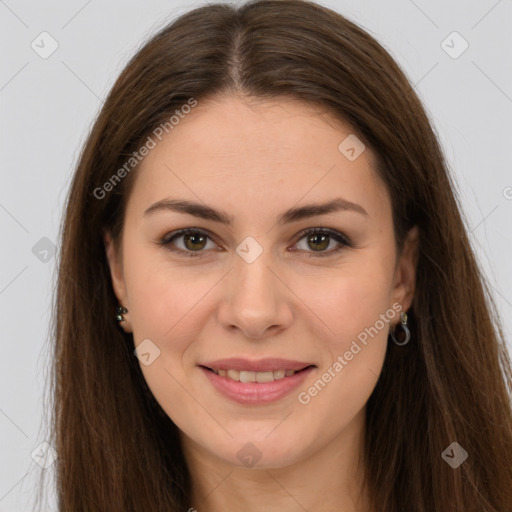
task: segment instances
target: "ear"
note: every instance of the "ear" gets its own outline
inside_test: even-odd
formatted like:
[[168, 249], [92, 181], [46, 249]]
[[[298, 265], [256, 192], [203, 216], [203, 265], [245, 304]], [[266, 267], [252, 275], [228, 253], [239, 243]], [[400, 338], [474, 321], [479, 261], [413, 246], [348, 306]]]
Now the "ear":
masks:
[[[109, 232], [105, 232], [103, 238], [104, 238], [105, 250], [110, 272], [114, 292], [120, 304], [130, 310], [129, 301], [127, 295], [123, 269], [122, 256], [116, 249], [111, 236]], [[128, 326], [128, 322], [127, 321], [119, 323], [127, 332], [131, 332]], [[124, 318], [127, 318], [126, 313]]]
[[414, 226], [407, 234], [404, 241], [403, 248], [396, 266], [392, 295], [393, 303], [397, 302], [402, 305], [404, 313], [410, 308], [414, 295], [416, 284], [416, 276], [419, 248], [419, 234], [418, 227]]

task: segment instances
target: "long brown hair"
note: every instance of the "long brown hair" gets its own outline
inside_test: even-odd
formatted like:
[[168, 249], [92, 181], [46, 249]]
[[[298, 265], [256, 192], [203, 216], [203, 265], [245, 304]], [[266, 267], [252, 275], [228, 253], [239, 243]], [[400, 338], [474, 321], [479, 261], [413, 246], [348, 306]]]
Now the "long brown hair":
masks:
[[[56, 487], [60, 511], [181, 511], [190, 508], [190, 476], [180, 447], [177, 428], [149, 392], [134, 353], [133, 337], [124, 333], [115, 322], [115, 300], [102, 235], [107, 229], [118, 244], [122, 231], [125, 205], [138, 166], [126, 167], [121, 180], [111, 180], [161, 123], [187, 103], [238, 94], [258, 98], [291, 97], [324, 107], [348, 125], [377, 157], [376, 170], [390, 191], [397, 248], [401, 248], [407, 230], [417, 224], [420, 238], [416, 293], [409, 313], [412, 341], [402, 348], [390, 343], [381, 375], [368, 402], [364, 460], [372, 507], [383, 512], [413, 511], [504, 512], [512, 510], [512, 369], [497, 311], [469, 242], [457, 195], [436, 135], [424, 108], [400, 67], [374, 38], [343, 16], [311, 2], [299, 0], [258, 0], [243, 5], [211, 4], [185, 13], [157, 33], [136, 53], [116, 81], [86, 141], [71, 184], [62, 229], [53, 327], [52, 434], [50, 440], [57, 452]], [[440, 455], [454, 441], [469, 453], [466, 461], [454, 469]]]

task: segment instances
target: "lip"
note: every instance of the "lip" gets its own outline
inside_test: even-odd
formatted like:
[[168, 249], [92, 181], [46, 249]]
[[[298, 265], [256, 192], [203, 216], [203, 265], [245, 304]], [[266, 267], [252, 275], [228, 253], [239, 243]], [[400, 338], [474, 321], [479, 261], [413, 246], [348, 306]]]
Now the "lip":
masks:
[[[261, 405], [271, 403], [279, 400], [287, 395], [302, 384], [307, 377], [317, 368], [312, 365], [305, 369], [291, 376], [265, 383], [245, 383], [233, 380], [227, 377], [221, 377], [209, 369], [204, 366], [199, 366], [200, 369], [213, 386], [223, 395], [236, 403], [248, 405]], [[236, 369], [229, 366], [228, 369]]]
[[261, 372], [277, 370], [284, 370], [288, 369], [298, 371], [314, 364], [310, 362], [303, 362], [295, 360], [276, 358], [267, 358], [256, 361], [252, 361], [244, 358], [226, 358], [199, 364], [212, 369], [231, 369], [241, 371], [243, 370]]

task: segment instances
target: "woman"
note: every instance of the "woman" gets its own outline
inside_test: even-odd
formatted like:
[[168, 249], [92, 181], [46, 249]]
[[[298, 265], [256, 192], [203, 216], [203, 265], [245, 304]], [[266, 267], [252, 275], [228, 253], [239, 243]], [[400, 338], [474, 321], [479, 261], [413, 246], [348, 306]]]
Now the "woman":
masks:
[[316, 4], [298, 0], [262, 0], [237, 7], [214, 3], [185, 14], [156, 34], [131, 60], [113, 87], [85, 144], [70, 190], [63, 227], [55, 316], [54, 433], [59, 511], [265, 510], [354, 511], [512, 511], [512, 455], [511, 366], [495, 309], [469, 243], [444, 157], [421, 103], [397, 64], [372, 37], [342, 16]]

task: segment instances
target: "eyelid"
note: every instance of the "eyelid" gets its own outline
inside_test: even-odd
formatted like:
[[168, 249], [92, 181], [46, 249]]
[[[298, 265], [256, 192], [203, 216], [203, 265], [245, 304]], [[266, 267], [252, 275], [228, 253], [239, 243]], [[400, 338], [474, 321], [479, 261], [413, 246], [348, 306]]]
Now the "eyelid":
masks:
[[335, 229], [319, 227], [313, 228], [307, 228], [301, 231], [296, 235], [297, 239], [295, 243], [307, 235], [319, 233], [327, 234], [339, 242], [351, 247], [353, 246], [353, 244], [349, 237], [343, 233]]
[[[295, 249], [293, 252], [304, 252], [307, 257], [322, 257], [332, 255], [347, 247], [352, 248], [354, 243], [343, 233], [331, 228], [316, 227], [314, 228], [307, 228], [299, 232], [295, 237], [295, 241], [293, 245], [295, 245], [303, 238], [308, 235], [312, 235], [320, 233], [329, 235], [333, 239], [340, 245], [337, 248], [326, 251], [304, 251]], [[208, 251], [203, 250], [197, 251], [187, 251], [177, 248], [172, 248], [171, 240], [189, 234], [199, 234], [205, 236], [218, 245], [216, 241], [216, 237], [207, 230], [202, 228], [184, 228], [172, 232], [165, 235], [161, 240], [157, 241], [158, 244], [165, 247], [171, 252], [180, 254], [187, 257], [196, 257], [201, 256]]]
[[188, 234], [199, 234], [207, 236], [214, 241], [215, 238], [209, 231], [202, 228], [182, 228], [184, 229], [179, 229], [166, 234], [161, 240], [160, 243], [164, 244], [164, 245], [168, 243], [174, 238]]

